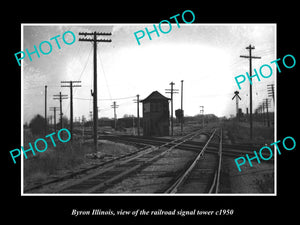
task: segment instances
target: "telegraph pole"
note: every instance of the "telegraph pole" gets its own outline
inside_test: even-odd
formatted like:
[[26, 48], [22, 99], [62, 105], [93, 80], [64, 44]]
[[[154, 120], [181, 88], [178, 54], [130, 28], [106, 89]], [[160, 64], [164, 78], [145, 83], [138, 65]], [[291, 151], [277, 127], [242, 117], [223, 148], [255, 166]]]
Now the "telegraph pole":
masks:
[[263, 121], [263, 125], [265, 125], [265, 105], [264, 100], [262, 104], [262, 109]]
[[272, 97], [273, 101], [273, 105], [275, 100], [274, 99], [274, 84], [269, 84], [271, 85], [267, 85], [268, 95], [268, 97]]
[[178, 93], [178, 89], [173, 89], [173, 87], [175, 84], [176, 83], [172, 82], [169, 84], [171, 85], [171, 89], [166, 89], [167, 92], [165, 93], [170, 93], [171, 95], [171, 136], [173, 136], [173, 94]]
[[267, 122], [267, 126], [270, 127], [270, 123], [268, 111], [269, 102], [267, 98], [265, 100], [266, 112]]
[[183, 82], [185, 81], [181, 80], [181, 122], [180, 120], [181, 124], [181, 135], [183, 135], [183, 124], [184, 120], [183, 122], [184, 118], [183, 105]]
[[63, 100], [67, 99], [67, 95], [62, 95], [60, 91], [59, 94], [60, 95], [52, 95], [55, 97], [52, 99], [57, 100], [61, 101], [60, 102], [60, 129], [62, 129], [62, 114], [63, 116], [62, 109], [62, 100]]
[[54, 130], [56, 134], [56, 110], [60, 108], [58, 107], [50, 107], [50, 111], [53, 111], [54, 113]]
[[97, 152], [97, 131], [98, 115], [97, 96], [97, 42], [111, 42], [111, 40], [109, 39], [102, 39], [98, 40], [97, 37], [97, 35], [111, 35], [111, 33], [94, 32], [90, 33], [86, 32], [79, 32], [79, 35], [87, 36], [88, 35], [92, 35], [93, 38], [79, 38], [79, 41], [83, 41], [92, 42], [94, 46], [94, 92], [91, 91], [91, 93], [93, 97], [93, 112], [94, 132], [94, 144], [95, 152]]
[[75, 84], [74, 86], [74, 83], [81, 83], [81, 81], [61, 81], [61, 83], [69, 83], [69, 85], [61, 85], [61, 87], [70, 87], [70, 128], [71, 138], [73, 134], [73, 87], [81, 87], [81, 85], [77, 85]]
[[204, 106], [200, 106], [201, 110], [200, 109], [200, 113], [202, 113], [202, 127], [204, 130]]
[[140, 136], [140, 123], [139, 108], [139, 102], [140, 104], [139, 95], [140, 97], [139, 93], [138, 95], [136, 95], [137, 97], [136, 101], [134, 98], [134, 102], [137, 103], [137, 116], [138, 120], [137, 131], [138, 136]]
[[242, 55], [239, 57], [245, 58], [249, 58], [249, 67], [250, 81], [250, 139], [252, 142], [253, 136], [253, 129], [252, 112], [252, 59], [261, 59], [261, 57], [252, 56], [252, 50], [256, 48], [250, 44], [246, 49], [250, 50], [249, 51], [249, 56], [246, 56]]
[[262, 105], [259, 105], [259, 107], [257, 109], [259, 121], [262, 119]]
[[47, 85], [45, 85], [45, 136], [47, 133]]
[[116, 103], [114, 100], [113, 105], [110, 106], [114, 109], [114, 117], [115, 129], [116, 131], [117, 125], [117, 120], [116, 107], [117, 109], [119, 105], [116, 105]]

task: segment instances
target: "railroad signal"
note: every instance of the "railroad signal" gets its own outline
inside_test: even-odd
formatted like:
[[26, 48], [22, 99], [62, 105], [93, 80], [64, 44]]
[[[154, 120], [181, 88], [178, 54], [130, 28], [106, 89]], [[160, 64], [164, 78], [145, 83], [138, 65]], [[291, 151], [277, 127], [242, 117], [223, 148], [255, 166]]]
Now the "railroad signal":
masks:
[[236, 91], [233, 93], [235, 94], [232, 99], [232, 101], [235, 97], [236, 99], [236, 116], [238, 119], [239, 116], [239, 112], [238, 111], [239, 107], [238, 109], [238, 103], [240, 99], [241, 101], [240, 95], [239, 97], [239, 93], [240, 92]]

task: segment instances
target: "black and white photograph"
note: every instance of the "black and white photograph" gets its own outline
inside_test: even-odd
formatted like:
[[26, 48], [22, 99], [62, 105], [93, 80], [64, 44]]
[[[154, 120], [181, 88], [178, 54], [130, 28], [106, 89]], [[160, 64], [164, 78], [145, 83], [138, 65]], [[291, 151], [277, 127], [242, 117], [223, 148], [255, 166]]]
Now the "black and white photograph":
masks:
[[7, 13], [3, 14], [2, 42], [4, 47], [2, 66], [2, 108], [4, 113], [2, 162], [4, 179], [2, 183], [4, 199], [3, 220], [28, 224], [52, 223], [98, 225], [114, 224], [118, 225], [133, 224], [240, 224], [244, 222], [257, 224], [281, 221], [296, 221], [297, 213], [298, 160], [297, 139], [298, 131], [297, 84], [297, 6], [286, 2], [265, 4], [253, 2], [224, 2], [197, 2], [197, 6], [163, 2], [115, 3], [93, 2], [27, 3], [5, 8]]
[[[275, 182], [276, 166], [272, 147], [259, 151], [261, 147], [268, 146], [275, 141], [276, 91], [276, 65], [269, 63], [276, 59], [276, 24], [180, 24], [165, 22], [158, 25], [148, 24], [71, 25], [65, 24], [22, 24], [23, 49], [19, 56], [22, 67], [23, 89], [23, 145], [25, 150], [32, 144], [32, 150], [26, 151], [27, 159], [23, 157], [23, 194], [185, 194], [189, 195], [256, 194], [276, 194]], [[249, 80], [249, 64], [256, 73]]]

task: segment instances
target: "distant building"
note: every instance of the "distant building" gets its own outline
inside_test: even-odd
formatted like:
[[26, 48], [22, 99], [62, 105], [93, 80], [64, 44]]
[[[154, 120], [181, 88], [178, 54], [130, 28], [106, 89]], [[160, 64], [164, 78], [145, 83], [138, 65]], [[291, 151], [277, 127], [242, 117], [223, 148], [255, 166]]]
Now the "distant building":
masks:
[[143, 104], [143, 135], [146, 136], [168, 136], [169, 134], [169, 98], [166, 97], [161, 94], [157, 91], [153, 91], [148, 97], [141, 101]]
[[242, 108], [239, 108], [238, 111], [238, 116], [241, 117], [243, 116]]

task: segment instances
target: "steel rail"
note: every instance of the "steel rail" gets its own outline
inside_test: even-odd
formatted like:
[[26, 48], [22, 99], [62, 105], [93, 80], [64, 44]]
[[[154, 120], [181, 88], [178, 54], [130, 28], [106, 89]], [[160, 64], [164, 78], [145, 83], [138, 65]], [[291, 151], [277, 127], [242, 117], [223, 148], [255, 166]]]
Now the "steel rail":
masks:
[[[47, 181], [24, 188], [24, 193], [27, 193], [32, 191], [54, 183], [60, 182], [65, 180], [73, 178], [75, 176], [82, 175], [80, 174], [86, 173], [92, 170], [94, 170], [103, 166], [108, 166], [109, 164], [114, 167], [113, 163], [115, 163], [120, 160], [125, 160], [119, 163], [122, 164], [125, 162], [128, 162], [128, 160], [132, 160], [143, 155], [158, 149], [172, 143], [191, 135], [191, 133], [186, 135], [179, 138], [175, 139], [170, 142], [162, 144], [161, 146], [155, 147], [148, 144], [138, 143], [143, 145], [145, 146], [141, 148], [136, 151], [126, 154], [117, 158], [111, 159], [107, 161], [88, 167], [72, 173], [70, 174], [64, 175], [58, 178], [52, 179], [48, 181]], [[128, 159], [125, 159], [129, 157], [132, 157]], [[199, 132], [198, 130], [197, 133]]]
[[58, 178], [52, 179], [48, 181], [43, 182], [39, 184], [33, 185], [29, 187], [24, 188], [24, 193], [30, 192], [30, 191], [44, 187], [44, 186], [59, 182], [66, 180], [90, 171], [98, 168], [102, 166], [106, 166], [107, 164], [111, 164], [123, 159], [140, 153], [145, 151], [152, 146], [146, 145], [145, 146], [133, 152], [131, 152], [129, 153], [116, 158], [110, 159], [108, 160], [95, 165], [93, 165], [75, 172], [73, 172], [70, 174], [64, 175]]
[[184, 182], [191, 172], [199, 160], [200, 158], [203, 154], [214, 135], [215, 135], [216, 129], [214, 129], [213, 133], [211, 135], [205, 145], [197, 156], [193, 162], [189, 167], [184, 173], [184, 174], [177, 179], [165, 192], [166, 193], [176, 193], [181, 184]]
[[109, 165], [105, 168], [101, 168], [101, 170], [88, 175], [78, 180], [74, 181], [63, 187], [57, 192], [64, 192], [69, 189], [72, 189], [72, 186], [79, 185], [102, 174], [108, 173], [113, 170], [119, 166], [125, 165], [148, 154], [150, 154], [164, 147], [166, 147], [171, 143], [175, 144], [159, 153], [153, 157], [149, 158], [144, 161], [139, 161], [140, 163], [136, 165], [132, 166], [128, 169], [116, 175], [111, 177], [107, 180], [89, 188], [85, 189], [85, 193], [90, 193], [94, 192], [103, 187], [107, 186], [113, 182], [120, 179], [146, 165], [157, 159], [173, 149], [178, 146], [200, 134], [201, 131], [197, 131], [180, 137], [169, 142], [163, 144], [159, 146], [153, 147], [139, 154], [137, 154], [132, 157], [113, 165]]
[[219, 154], [218, 163], [218, 167], [216, 171], [215, 172], [214, 178], [210, 190], [209, 188], [209, 193], [218, 193], [219, 191], [219, 184], [221, 171], [222, 155], [222, 127], [220, 130], [219, 143], [219, 147], [218, 156]]
[[[179, 140], [183, 139], [183, 140], [170, 147], [166, 150], [162, 152], [157, 155], [146, 160], [143, 163], [139, 164], [138, 164], [119, 174], [113, 177], [112, 177], [104, 182], [94, 186], [86, 190], [86, 193], [91, 193], [95, 192], [99, 189], [109, 185], [110, 184], [120, 179], [121, 178], [126, 176], [137, 170], [161, 157], [175, 148], [180, 145], [187, 141], [192, 139], [200, 133], [201, 132], [197, 131], [174, 140], [174, 141], [166, 143], [158, 147], [155, 147], [158, 149], [166, 146], [169, 144]], [[186, 137], [189, 136], [191, 137]]]
[[[131, 145], [138, 144], [146, 144], [154, 146], [160, 145], [165, 143], [171, 139], [163, 139], [158, 138], [154, 139], [150, 138], [135, 138], [131, 136], [109, 137], [107, 136], [102, 138], [111, 141], [123, 143]], [[241, 145], [241, 149], [238, 150], [238, 145], [233, 145], [233, 148], [230, 148], [231, 145], [222, 143], [222, 155], [224, 156], [235, 157], [240, 157], [246, 155], [244, 154], [249, 154], [249, 155], [253, 154], [253, 151], [243, 150], [243, 145]], [[179, 149], [198, 152], [200, 147], [201, 149], [205, 143], [203, 142], [188, 141], [183, 144], [179, 146]], [[218, 154], [219, 150], [219, 143], [210, 143], [206, 150], [207, 153]], [[265, 163], [273, 163], [273, 159], [270, 159], [270, 160]], [[170, 144], [171, 146], [171, 142], [167, 142]]]

